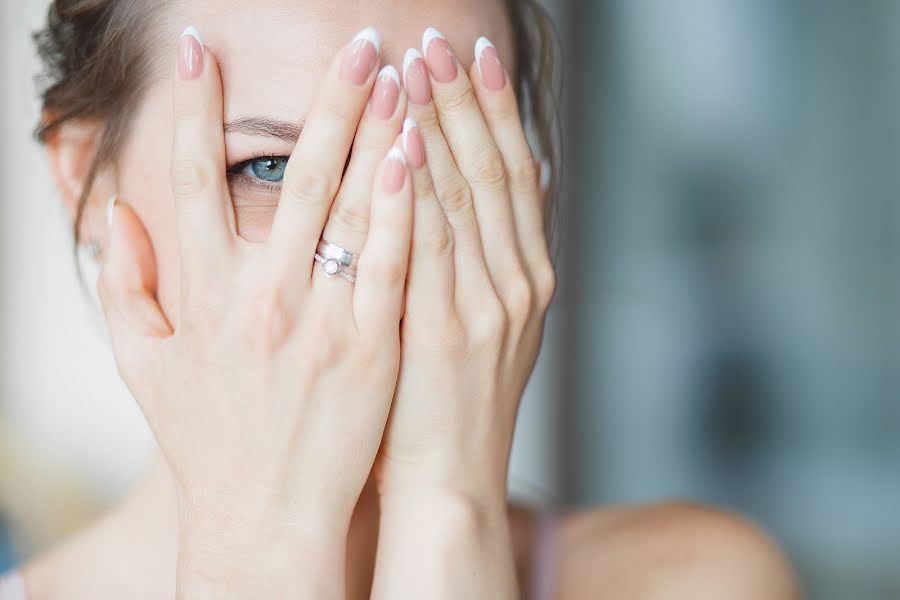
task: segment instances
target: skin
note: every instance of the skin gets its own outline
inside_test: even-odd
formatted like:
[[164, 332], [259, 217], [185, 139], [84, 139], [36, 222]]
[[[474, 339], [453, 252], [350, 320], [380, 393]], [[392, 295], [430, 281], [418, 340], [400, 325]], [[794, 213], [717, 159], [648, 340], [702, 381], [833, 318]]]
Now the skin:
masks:
[[[501, 2], [352, 2], [338, 14], [320, 2], [228, 3], [185, 0], [168, 17], [154, 77], [117, 164], [98, 179], [87, 213], [84, 235], [106, 241], [102, 293], [121, 371], [145, 412], [164, 452], [137, 491], [101, 521], [25, 569], [33, 598], [173, 597], [254, 597], [261, 592], [343, 597], [331, 584], [345, 572], [347, 598], [376, 597], [516, 597], [527, 578], [534, 533], [528, 512], [505, 507], [505, 474], [516, 409], [540, 344], [543, 316], [554, 286], [543, 237], [536, 175], [526, 154], [511, 89], [488, 91], [473, 65], [475, 36], [487, 35], [501, 57], [514, 55]], [[789, 569], [774, 545], [750, 525], [732, 516], [686, 505], [596, 510], [560, 518], [558, 598], [666, 598], [796, 598]], [[374, 23], [384, 40], [380, 62], [401, 67], [407, 47], [418, 47], [425, 27], [440, 24], [461, 65], [454, 82], [431, 81], [434, 103], [411, 103], [402, 92], [394, 115], [379, 124], [365, 106], [376, 72], [358, 90], [334, 88], [342, 49], [357, 31]], [[346, 152], [332, 130], [314, 125], [341, 98], [365, 133], [381, 129], [370, 166], [350, 167], [343, 181], [377, 181], [373, 189], [327, 197], [300, 198], [312, 172], [342, 172]], [[301, 282], [305, 241], [318, 239], [315, 204], [324, 206], [325, 235], [362, 254], [356, 290], [340, 280]], [[96, 132], [89, 122], [69, 125], [48, 146], [62, 196], [73, 205]], [[399, 126], [407, 113], [418, 122], [429, 164], [409, 167], [401, 192], [378, 195], [378, 164], [391, 146], [403, 147]], [[255, 155], [289, 156], [297, 167], [285, 178], [285, 194], [253, 188], [236, 179], [222, 185], [214, 174]], [[197, 24], [209, 49], [203, 76], [189, 84], [173, 78], [177, 38], [186, 23]], [[256, 114], [307, 127], [308, 145], [221, 129], [224, 124]], [[310, 376], [307, 387], [285, 389], [275, 363], [295, 368], [327, 339], [333, 383], [323, 371]], [[282, 421], [267, 422], [264, 417], [301, 396], [305, 403], [288, 421], [302, 428], [298, 438], [274, 435]], [[360, 327], [336, 337], [341, 321], [321, 322], [343, 301]], [[271, 320], [274, 288], [288, 294], [290, 310]], [[106, 233], [105, 198], [119, 194], [111, 235]], [[286, 480], [263, 468], [275, 459], [293, 477]], [[501, 266], [484, 261], [484, 252], [511, 258]], [[332, 435], [337, 428], [357, 443], [349, 449]], [[239, 445], [259, 453], [207, 452]], [[207, 178], [182, 164], [212, 165]], [[411, 265], [397, 241], [411, 238]], [[226, 409], [250, 397], [254, 403], [235, 413]], [[357, 380], [369, 384], [348, 394], [345, 383]], [[249, 333], [252, 353], [235, 352]], [[301, 503], [273, 504], [271, 498], [301, 498]], [[348, 350], [362, 346], [373, 350], [360, 358]], [[249, 21], [266, 36], [245, 35]], [[312, 483], [322, 494], [302, 494]], [[366, 246], [373, 237], [387, 245]], [[339, 395], [351, 405], [333, 405]]]

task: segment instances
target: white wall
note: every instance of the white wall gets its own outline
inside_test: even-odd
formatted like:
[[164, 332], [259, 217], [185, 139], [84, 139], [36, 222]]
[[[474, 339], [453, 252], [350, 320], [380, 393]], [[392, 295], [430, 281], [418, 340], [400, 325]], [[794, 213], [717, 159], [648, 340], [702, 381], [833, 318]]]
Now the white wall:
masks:
[[[117, 376], [96, 311], [79, 287], [73, 261], [68, 220], [53, 189], [49, 168], [41, 147], [30, 136], [38, 114], [33, 74], [38, 70], [29, 34], [43, 23], [46, 1], [8, 0], [2, 3], [2, 127], [2, 200], [0, 204], [0, 407], [9, 429], [6, 435], [15, 439], [15, 448], [6, 451], [21, 453], [21, 460], [59, 469], [86, 483], [102, 497], [115, 495], [129, 484], [150, 447], [150, 439], [138, 409]], [[0, 482], [1, 489], [17, 482]]]

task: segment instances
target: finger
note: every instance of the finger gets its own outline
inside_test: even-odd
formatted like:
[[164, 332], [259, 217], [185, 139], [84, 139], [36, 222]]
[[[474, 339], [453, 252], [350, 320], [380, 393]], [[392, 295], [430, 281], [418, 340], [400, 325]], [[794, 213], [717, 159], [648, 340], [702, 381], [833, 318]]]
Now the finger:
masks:
[[[135, 212], [126, 204], [113, 198], [108, 211], [109, 231], [98, 286], [98, 290], [116, 360], [122, 376], [130, 386], [142, 387], [146, 381], [156, 381], [160, 343], [172, 335], [172, 329], [157, 301], [157, 274], [154, 252], [148, 235]], [[149, 420], [154, 406], [141, 406]]]
[[479, 226], [474, 207], [471, 190], [459, 170], [442, 131], [432, 98], [432, 89], [427, 66], [422, 54], [417, 50], [408, 49], [404, 62], [404, 82], [409, 103], [408, 112], [413, 119], [424, 142], [426, 159], [433, 190], [452, 232], [455, 265], [457, 270], [456, 284], [465, 290], [483, 288], [490, 284], [484, 257]]
[[388, 153], [378, 170], [372, 195], [371, 227], [365, 246], [360, 257], [354, 297], [354, 315], [360, 333], [376, 336], [397, 336], [408, 268], [413, 220], [413, 202], [412, 187], [404, 153], [401, 149], [394, 147]]
[[488, 268], [501, 296], [510, 287], [509, 282], [519, 277], [523, 270], [507, 184], [505, 164], [483, 116], [468, 76], [460, 66], [448, 43], [436, 29], [429, 27], [423, 38], [423, 47], [431, 76], [433, 100], [444, 136], [460, 171], [472, 190], [475, 210], [481, 231], [481, 239]]
[[487, 125], [497, 145], [505, 163], [513, 199], [512, 204], [518, 236], [527, 262], [532, 265], [549, 258], [544, 226], [544, 194], [543, 190], [545, 173], [549, 174], [549, 166], [545, 169], [535, 162], [524, 131], [514, 90], [501, 62], [496, 49], [488, 39], [482, 38], [476, 43], [475, 62], [471, 71], [471, 79]]
[[374, 82], [380, 42], [377, 32], [370, 27], [358, 34], [337, 56], [330, 67], [286, 169], [281, 199], [276, 214], [269, 242], [275, 262], [296, 281], [302, 280], [295, 275], [311, 263], [344, 171], [349, 151], [362, 114]]
[[418, 316], [429, 316], [443, 321], [454, 305], [455, 273], [453, 235], [435, 194], [429, 169], [427, 168], [424, 141], [414, 120], [405, 119], [401, 141], [411, 173], [414, 196], [414, 223], [407, 289], [406, 308], [407, 314]]
[[322, 238], [336, 244], [358, 255], [364, 244], [368, 232], [372, 189], [376, 171], [399, 133], [406, 110], [406, 98], [401, 88], [399, 75], [393, 66], [387, 65], [378, 73], [370, 101], [363, 116], [353, 144], [350, 162], [331, 210]]
[[233, 208], [230, 200], [225, 173], [225, 152], [223, 126], [223, 109], [221, 81], [217, 63], [211, 52], [203, 46], [196, 29], [191, 27], [184, 32], [179, 45], [176, 76], [173, 87], [174, 134], [171, 168], [171, 183], [176, 206], [177, 226], [182, 261], [183, 279], [188, 283], [196, 278], [206, 276], [223, 262], [222, 258], [230, 251], [235, 229]]

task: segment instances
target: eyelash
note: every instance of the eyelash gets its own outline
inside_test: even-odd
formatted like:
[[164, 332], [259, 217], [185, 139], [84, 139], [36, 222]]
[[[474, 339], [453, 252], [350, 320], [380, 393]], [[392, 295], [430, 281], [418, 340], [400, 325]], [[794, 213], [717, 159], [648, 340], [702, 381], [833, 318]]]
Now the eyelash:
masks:
[[228, 167], [226, 171], [228, 177], [230, 181], [238, 180], [242, 183], [266, 192], [280, 193], [282, 187], [280, 183], [276, 183], [266, 182], [256, 177], [247, 174], [243, 172], [249, 166], [254, 162], [263, 159], [282, 159], [286, 160], [290, 157], [278, 155], [257, 154], [243, 161], [234, 164]]

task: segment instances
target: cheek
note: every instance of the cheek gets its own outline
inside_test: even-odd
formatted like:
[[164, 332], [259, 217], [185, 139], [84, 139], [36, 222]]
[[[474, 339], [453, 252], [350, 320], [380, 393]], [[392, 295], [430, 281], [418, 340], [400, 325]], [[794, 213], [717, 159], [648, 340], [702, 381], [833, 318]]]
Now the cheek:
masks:
[[232, 192], [232, 199], [238, 234], [245, 239], [251, 242], [264, 242], [268, 238], [277, 208], [278, 198], [267, 195], [257, 198], [249, 198], [239, 193]]

